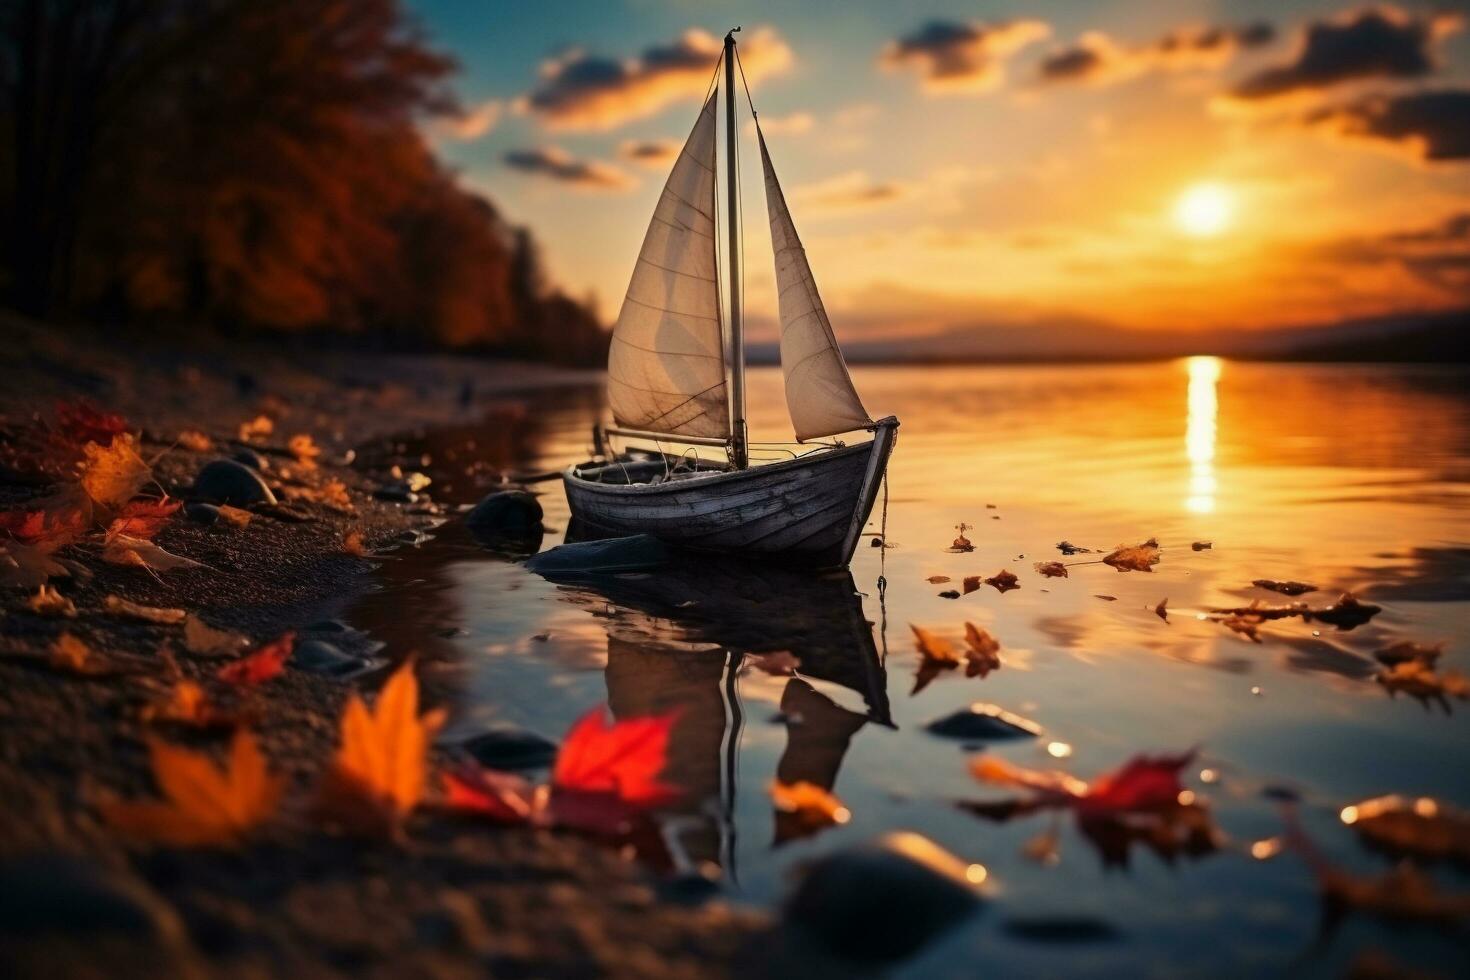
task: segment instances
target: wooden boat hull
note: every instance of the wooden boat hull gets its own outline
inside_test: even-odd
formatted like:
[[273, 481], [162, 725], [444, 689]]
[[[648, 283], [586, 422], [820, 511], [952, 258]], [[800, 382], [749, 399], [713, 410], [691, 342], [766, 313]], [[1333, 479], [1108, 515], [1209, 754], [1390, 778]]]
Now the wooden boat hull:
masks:
[[602, 484], [578, 476], [575, 467], [564, 474], [564, 484], [573, 519], [581, 526], [604, 536], [647, 533], [679, 548], [773, 558], [814, 567], [843, 567], [849, 562], [873, 506], [892, 449], [898, 420], [886, 419], [876, 425], [872, 441], [753, 468], [655, 484]]

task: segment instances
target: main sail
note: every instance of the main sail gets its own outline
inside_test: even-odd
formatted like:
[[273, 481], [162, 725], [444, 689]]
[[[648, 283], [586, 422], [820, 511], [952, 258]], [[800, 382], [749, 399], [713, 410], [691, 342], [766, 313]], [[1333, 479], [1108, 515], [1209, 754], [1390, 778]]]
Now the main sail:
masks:
[[798, 441], [862, 429], [872, 424], [854, 386], [832, 330], [808, 262], [778, 182], [762, 134], [758, 133], [775, 264], [780, 323], [780, 350], [787, 405]]
[[723, 343], [721, 330], [714, 215], [715, 199], [716, 102], [713, 94], [705, 105], [663, 189], [644, 240], [613, 335], [609, 354], [608, 397], [615, 420], [624, 427], [691, 437], [729, 438], [730, 428]]

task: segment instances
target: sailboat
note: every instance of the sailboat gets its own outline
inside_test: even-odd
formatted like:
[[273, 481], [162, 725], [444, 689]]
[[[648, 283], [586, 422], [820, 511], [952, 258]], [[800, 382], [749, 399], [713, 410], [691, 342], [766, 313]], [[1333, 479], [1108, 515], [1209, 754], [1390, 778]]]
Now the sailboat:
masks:
[[[736, 123], [736, 28], [726, 35], [721, 61], [724, 69], [728, 316], [723, 316], [719, 285], [716, 136], [720, 65], [716, 64], [712, 88], [662, 190], [643, 242], [610, 345], [607, 395], [615, 425], [594, 429], [595, 458], [565, 471], [564, 484], [574, 523], [584, 536], [649, 534], [681, 548], [779, 559], [794, 564], [836, 568], [849, 563], [875, 502], [896, 437], [898, 418], [871, 419], [852, 382], [781, 189], [753, 104], [779, 293], [780, 352], [787, 405], [799, 449], [749, 441], [747, 429]], [[655, 444], [653, 450], [627, 443], [621, 452], [611, 449], [612, 438]], [[724, 459], [700, 458], [698, 446], [723, 449]], [[871, 438], [850, 445], [835, 437], [871, 432]], [[752, 453], [786, 457], [753, 465]], [[664, 443], [692, 447], [680, 453], [666, 451]]]

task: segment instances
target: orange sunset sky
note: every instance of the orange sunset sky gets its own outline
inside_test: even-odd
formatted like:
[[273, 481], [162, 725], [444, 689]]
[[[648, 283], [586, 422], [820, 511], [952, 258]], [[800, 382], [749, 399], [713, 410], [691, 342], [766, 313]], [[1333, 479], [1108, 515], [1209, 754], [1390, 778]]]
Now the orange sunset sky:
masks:
[[[918, 336], [983, 326], [1065, 331], [1096, 323], [1140, 330], [1251, 329], [1461, 307], [1470, 295], [1470, 43], [1464, 7], [1327, 2], [701, 3], [660, 0], [487, 6], [413, 0], [430, 38], [460, 59], [464, 116], [433, 128], [432, 141], [469, 182], [539, 234], [557, 280], [597, 295], [604, 320], [614, 318], [659, 188], [706, 89], [723, 30], [739, 22], [742, 58], [778, 172], [839, 334], [854, 339]], [[753, 340], [773, 336], [775, 301], [763, 195], [747, 116], [743, 133], [748, 309]]]

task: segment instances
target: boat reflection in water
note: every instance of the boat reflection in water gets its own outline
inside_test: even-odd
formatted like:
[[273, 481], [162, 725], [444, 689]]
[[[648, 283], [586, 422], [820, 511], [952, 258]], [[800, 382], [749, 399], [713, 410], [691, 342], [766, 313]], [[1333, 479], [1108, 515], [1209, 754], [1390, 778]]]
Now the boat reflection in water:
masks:
[[[608, 634], [606, 680], [610, 710], [618, 720], [678, 711], [664, 779], [686, 791], [668, 823], [671, 847], [694, 866], [711, 861], [733, 876], [736, 771], [743, 734], [751, 719], [740, 687], [760, 654], [787, 650], [801, 661], [795, 675], [785, 679], [779, 702], [788, 742], [776, 769], [776, 778], [787, 783], [806, 781], [832, 791], [851, 740], [869, 721], [892, 728], [883, 661], [851, 575], [846, 571], [815, 574], [732, 560], [689, 557], [654, 572], [625, 573], [559, 583], [564, 597], [601, 619]], [[844, 688], [861, 697], [865, 710], [846, 708], [820, 690], [829, 684]], [[800, 833], [800, 825], [782, 812], [774, 811], [776, 844]]]

